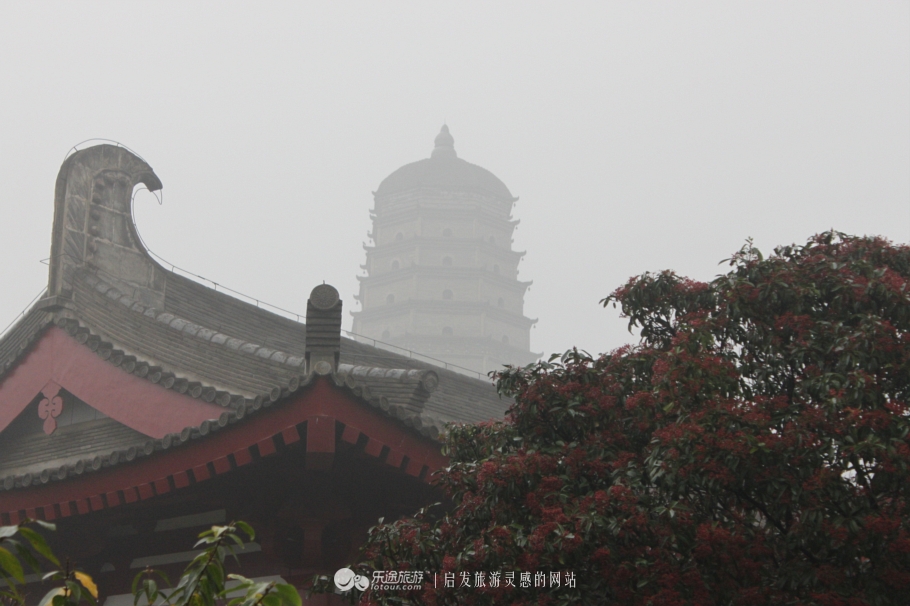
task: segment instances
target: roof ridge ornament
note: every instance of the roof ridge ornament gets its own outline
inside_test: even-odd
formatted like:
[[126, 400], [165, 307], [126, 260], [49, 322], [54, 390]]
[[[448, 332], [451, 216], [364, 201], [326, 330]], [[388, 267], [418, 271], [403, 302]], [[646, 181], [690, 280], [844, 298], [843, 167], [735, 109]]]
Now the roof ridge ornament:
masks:
[[135, 187], [141, 183], [152, 193], [162, 189], [161, 181], [146, 162], [125, 148], [106, 143], [80, 150], [68, 156], [61, 167], [56, 183], [48, 297], [67, 297], [73, 290], [77, 272], [84, 269], [94, 273], [103, 273], [114, 286], [148, 306], [163, 308], [164, 296], [164, 270], [153, 261], [142, 244], [134, 225], [132, 214], [132, 198]]
[[434, 140], [435, 147], [431, 154], [431, 158], [458, 158], [454, 147], [454, 138], [450, 133], [447, 124], [443, 124], [439, 133]]
[[341, 336], [342, 304], [338, 291], [330, 285], [322, 283], [313, 289], [307, 303], [305, 355], [307, 373], [315, 373], [321, 375], [328, 375], [336, 372], [339, 364]]

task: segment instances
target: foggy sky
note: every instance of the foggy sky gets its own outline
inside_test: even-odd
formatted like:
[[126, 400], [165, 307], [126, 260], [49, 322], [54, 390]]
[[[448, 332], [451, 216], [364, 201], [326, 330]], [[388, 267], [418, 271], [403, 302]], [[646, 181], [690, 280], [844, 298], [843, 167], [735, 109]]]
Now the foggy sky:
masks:
[[517, 195], [515, 249], [528, 251], [518, 277], [535, 281], [525, 299], [525, 314], [540, 319], [532, 334], [532, 350], [549, 353], [575, 346], [598, 353], [632, 340], [617, 312], [597, 303], [633, 275], [666, 269], [706, 281], [726, 268], [718, 265], [750, 237], [765, 251], [830, 228], [910, 242], [910, 2], [466, 3], [190, 3], [0, 3], [0, 250], [3, 260], [0, 293], [0, 329], [46, 285], [56, 173], [71, 146], [94, 136], [119, 141], [146, 158], [164, 183], [162, 206], [147, 191], [136, 195], [137, 229], [151, 249], [172, 263], [270, 303], [303, 313], [310, 289], [325, 280], [342, 292], [348, 329], [370, 221], [371, 193], [388, 174], [404, 164], [428, 157], [442, 122], [449, 124], [460, 157], [491, 170]]

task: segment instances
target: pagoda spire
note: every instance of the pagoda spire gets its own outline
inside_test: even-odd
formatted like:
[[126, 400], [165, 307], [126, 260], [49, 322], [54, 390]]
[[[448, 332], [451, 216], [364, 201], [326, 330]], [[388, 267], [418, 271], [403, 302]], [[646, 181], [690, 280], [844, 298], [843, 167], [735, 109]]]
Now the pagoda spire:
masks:
[[431, 154], [431, 158], [458, 158], [454, 148], [454, 137], [449, 132], [449, 127], [444, 123], [434, 141], [435, 147]]

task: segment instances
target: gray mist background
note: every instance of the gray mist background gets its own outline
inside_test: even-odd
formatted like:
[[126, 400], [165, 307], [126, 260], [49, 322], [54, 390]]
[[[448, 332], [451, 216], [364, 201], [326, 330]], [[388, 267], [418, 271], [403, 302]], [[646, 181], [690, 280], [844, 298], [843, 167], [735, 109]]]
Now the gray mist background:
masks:
[[54, 180], [70, 147], [93, 136], [117, 140], [144, 156], [164, 182], [162, 207], [147, 191], [136, 195], [135, 214], [140, 233], [151, 249], [172, 263], [270, 303], [302, 313], [310, 289], [323, 280], [336, 286], [352, 311], [374, 189], [395, 168], [428, 156], [441, 123], [448, 122], [460, 157], [491, 170], [517, 195], [515, 249], [527, 251], [519, 277], [535, 281], [525, 300], [526, 315], [540, 319], [532, 334], [532, 350], [550, 353], [576, 346], [597, 353], [633, 340], [617, 312], [597, 303], [632, 275], [666, 268], [705, 281], [726, 269], [717, 265], [751, 236], [764, 251], [830, 228], [910, 242], [910, 2], [364, 3], [106, 2], [0, 3], [0, 15], [0, 329], [15, 317], [46, 283], [52, 221]]

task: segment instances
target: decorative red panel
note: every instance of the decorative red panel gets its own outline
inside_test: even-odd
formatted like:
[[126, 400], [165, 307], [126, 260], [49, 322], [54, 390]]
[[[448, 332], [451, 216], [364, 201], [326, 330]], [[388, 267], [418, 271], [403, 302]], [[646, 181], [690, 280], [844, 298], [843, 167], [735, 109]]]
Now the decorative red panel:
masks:
[[291, 426], [285, 428], [280, 432], [285, 444], [289, 445], [298, 441], [299, 441], [300, 437], [298, 430], [295, 426]]
[[173, 474], [174, 484], [177, 489], [183, 488], [189, 486], [190, 480], [188, 474], [184, 471], [180, 471]]
[[229, 472], [231, 469], [230, 463], [226, 456], [220, 457], [212, 461], [216, 474], [221, 474]]
[[359, 438], [360, 433], [361, 433], [359, 429], [355, 427], [347, 424], [344, 428], [342, 436], [342, 440], [348, 443], [356, 444]]
[[209, 479], [211, 475], [205, 463], [192, 467], [192, 469], [196, 481], [199, 482]]
[[139, 497], [137, 489], [135, 487], [131, 487], [124, 490], [124, 497], [126, 503], [132, 503], [138, 501]]
[[407, 466], [405, 470], [407, 474], [415, 477], [419, 476], [421, 471], [424, 466], [423, 461], [418, 461], [414, 459], [410, 459]]
[[385, 445], [373, 438], [369, 438], [369, 439], [365, 447], [365, 453], [371, 456], [378, 458], [381, 454], [382, 450]]
[[405, 455], [398, 451], [392, 450], [389, 454], [386, 460], [386, 463], [396, 468], [400, 467], [402, 462]]
[[258, 440], [257, 444], [259, 451], [261, 457], [265, 457], [277, 452], [275, 447], [273, 438], [270, 437], [259, 441]]
[[137, 486], [139, 498], [143, 500], [148, 499], [154, 496], [154, 492], [151, 483], [144, 483]]
[[238, 450], [237, 450], [232, 453], [237, 466], [242, 466], [248, 464], [252, 462], [252, 456], [248, 448], [243, 448]]
[[56, 418], [62, 413], [64, 404], [63, 399], [59, 396], [60, 386], [50, 380], [42, 389], [41, 392], [44, 397], [39, 403], [38, 408], [38, 414], [39, 418], [44, 419], [43, 429], [45, 433], [49, 435], [53, 433], [57, 427]]

